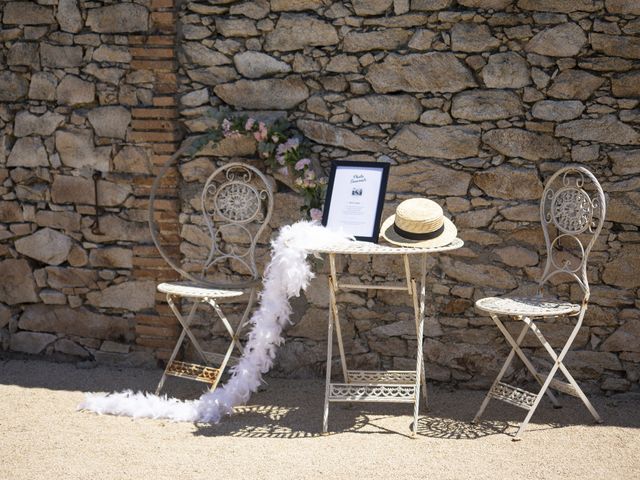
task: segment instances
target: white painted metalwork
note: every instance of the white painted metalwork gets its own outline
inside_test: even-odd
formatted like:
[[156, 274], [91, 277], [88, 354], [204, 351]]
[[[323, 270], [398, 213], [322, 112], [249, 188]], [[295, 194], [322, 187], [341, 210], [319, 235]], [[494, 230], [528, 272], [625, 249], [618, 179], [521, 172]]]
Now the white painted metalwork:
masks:
[[[426, 407], [427, 400], [426, 379], [423, 363], [423, 340], [426, 294], [427, 254], [452, 250], [461, 247], [464, 243], [459, 239], [455, 239], [451, 244], [440, 247], [428, 248], [394, 247], [358, 241], [348, 241], [327, 245], [313, 245], [314, 240], [310, 239], [310, 252], [328, 254], [330, 273], [328, 281], [329, 285], [329, 317], [328, 324], [326, 380], [322, 430], [326, 435], [328, 428], [329, 406], [331, 402], [394, 402], [414, 404], [414, 419], [411, 431], [415, 437], [417, 429], [421, 387]], [[416, 370], [404, 371], [364, 371], [348, 369], [341, 331], [337, 300], [337, 292], [341, 289], [355, 289], [374, 290], [379, 289], [403, 291], [411, 297], [414, 310], [416, 333]], [[339, 283], [335, 256], [340, 254], [391, 255], [402, 255], [405, 272], [403, 284], [386, 285]], [[343, 382], [337, 383], [331, 381], [331, 368], [333, 356], [333, 346], [334, 328], [339, 351]], [[411, 273], [409, 255], [420, 255], [420, 288], [419, 292]]]
[[[164, 259], [187, 281], [161, 283], [158, 287], [159, 291], [166, 294], [168, 304], [181, 325], [182, 331], [169, 359], [165, 370], [156, 390], [156, 395], [160, 392], [168, 375], [172, 375], [210, 383], [212, 390], [216, 388], [227, 365], [235, 360], [231, 355], [234, 349], [243, 350], [239, 338], [242, 330], [245, 326], [257, 297], [257, 287], [261, 280], [256, 264], [255, 253], [257, 242], [267, 227], [273, 210], [273, 194], [268, 179], [254, 167], [238, 162], [231, 162], [219, 168], [210, 175], [205, 182], [201, 197], [203, 217], [210, 236], [209, 251], [198, 275], [187, 271], [175, 264], [163, 250], [158, 239], [153, 206], [161, 175], [154, 182], [150, 210], [150, 227], [153, 240]], [[202, 304], [209, 305], [223, 325], [231, 341], [224, 354], [205, 352], [190, 328], [197, 308]], [[248, 292], [248, 301], [241, 319], [234, 329], [218, 304], [219, 299], [241, 296]], [[233, 263], [241, 265], [246, 272], [245, 279], [224, 282], [210, 280], [210, 275], [223, 265], [229, 266]], [[176, 358], [187, 336], [204, 365], [179, 362]], [[194, 302], [186, 319], [174, 302], [184, 298]]]
[[[530, 298], [489, 297], [478, 300], [475, 306], [480, 310], [487, 312], [512, 348], [504, 364], [475, 417], [474, 422], [479, 420], [492, 397], [527, 409], [528, 413], [513, 439], [518, 441], [545, 393], [555, 406], [559, 406], [549, 388], [580, 398], [597, 422], [601, 422], [600, 417], [562, 361], [573, 343], [582, 324], [590, 293], [586, 268], [588, 256], [603, 226], [606, 210], [604, 193], [596, 178], [585, 167], [571, 166], [557, 171], [546, 184], [540, 206], [540, 213], [547, 251], [547, 258], [544, 271], [539, 282], [538, 296]], [[534, 321], [539, 318], [563, 316], [576, 317], [576, 323], [559, 354], [552, 348]], [[559, 273], [570, 275], [581, 287], [583, 298], [579, 305], [543, 296], [543, 288], [548, 280]], [[546, 376], [537, 372], [520, 347], [526, 333], [530, 328], [553, 361], [550, 371]], [[540, 385], [539, 393], [532, 393], [506, 384], [501, 381], [516, 355], [522, 360], [526, 367]], [[499, 315], [515, 317], [524, 323], [523, 328], [515, 341], [500, 319]], [[564, 248], [573, 245], [578, 251], [578, 256], [563, 256]], [[569, 382], [564, 382], [553, 378], [559, 369]]]

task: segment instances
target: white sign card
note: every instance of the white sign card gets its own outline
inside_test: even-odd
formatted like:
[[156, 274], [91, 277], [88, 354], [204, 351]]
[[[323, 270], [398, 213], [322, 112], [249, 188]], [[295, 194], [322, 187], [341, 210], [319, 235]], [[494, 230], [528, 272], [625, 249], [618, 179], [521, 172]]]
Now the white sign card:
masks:
[[381, 217], [389, 170], [389, 163], [341, 161], [334, 161], [332, 166], [323, 215], [323, 224], [329, 228], [342, 231], [352, 235], [357, 239], [377, 243]]

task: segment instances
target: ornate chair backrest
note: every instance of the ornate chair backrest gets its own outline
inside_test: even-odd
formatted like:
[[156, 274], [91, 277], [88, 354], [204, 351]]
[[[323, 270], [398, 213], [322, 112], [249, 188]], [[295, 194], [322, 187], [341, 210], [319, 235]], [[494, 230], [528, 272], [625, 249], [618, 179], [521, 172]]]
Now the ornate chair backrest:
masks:
[[[545, 186], [540, 206], [541, 221], [547, 250], [547, 258], [545, 268], [539, 283], [540, 290], [549, 279], [558, 274], [568, 274], [576, 280], [583, 292], [583, 306], [588, 300], [590, 294], [587, 274], [587, 261], [591, 250], [603, 227], [606, 211], [606, 203], [603, 191], [595, 176], [586, 168], [578, 166], [570, 166], [561, 169], [551, 176]], [[566, 250], [577, 251], [578, 257], [568, 254]]]
[[233, 283], [227, 282], [218, 286], [228, 288], [242, 288], [261, 277], [256, 265], [256, 245], [269, 223], [273, 209], [273, 195], [271, 186], [264, 174], [252, 166], [237, 162], [231, 162], [215, 170], [206, 180], [201, 196], [201, 202], [204, 221], [209, 232], [211, 241], [208, 254], [202, 265], [201, 275], [204, 284], [212, 285], [207, 279], [209, 271], [227, 262], [235, 266], [234, 270], [241, 270], [250, 277], [247, 281]]

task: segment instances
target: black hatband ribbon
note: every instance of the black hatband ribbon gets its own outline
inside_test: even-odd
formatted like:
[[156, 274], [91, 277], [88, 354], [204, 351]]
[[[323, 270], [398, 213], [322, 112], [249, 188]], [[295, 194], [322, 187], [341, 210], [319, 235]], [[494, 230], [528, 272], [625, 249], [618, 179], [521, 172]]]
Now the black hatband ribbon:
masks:
[[399, 227], [394, 223], [393, 226], [395, 232], [402, 237], [412, 240], [426, 240], [435, 238], [439, 236], [443, 233], [444, 229], [444, 223], [440, 228], [436, 230], [431, 232], [421, 233], [417, 233], [409, 232], [404, 230]]

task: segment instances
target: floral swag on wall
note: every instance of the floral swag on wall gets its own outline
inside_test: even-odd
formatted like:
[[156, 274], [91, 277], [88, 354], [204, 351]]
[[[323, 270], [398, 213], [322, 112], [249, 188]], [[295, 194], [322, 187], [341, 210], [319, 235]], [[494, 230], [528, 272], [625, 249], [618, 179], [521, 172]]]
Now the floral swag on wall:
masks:
[[210, 130], [193, 141], [186, 153], [190, 155], [194, 155], [208, 144], [216, 144], [225, 138], [230, 138], [246, 136], [253, 136], [257, 142], [257, 148], [258, 154], [272, 173], [291, 180], [286, 183], [303, 196], [304, 203], [300, 210], [308, 218], [319, 222], [322, 218], [322, 208], [327, 182], [327, 178], [318, 173], [318, 169], [307, 155], [309, 150], [308, 146], [297, 130], [295, 130], [287, 120], [279, 119], [270, 124], [245, 116], [226, 116], [227, 112], [221, 112], [216, 121], [219, 127]]

